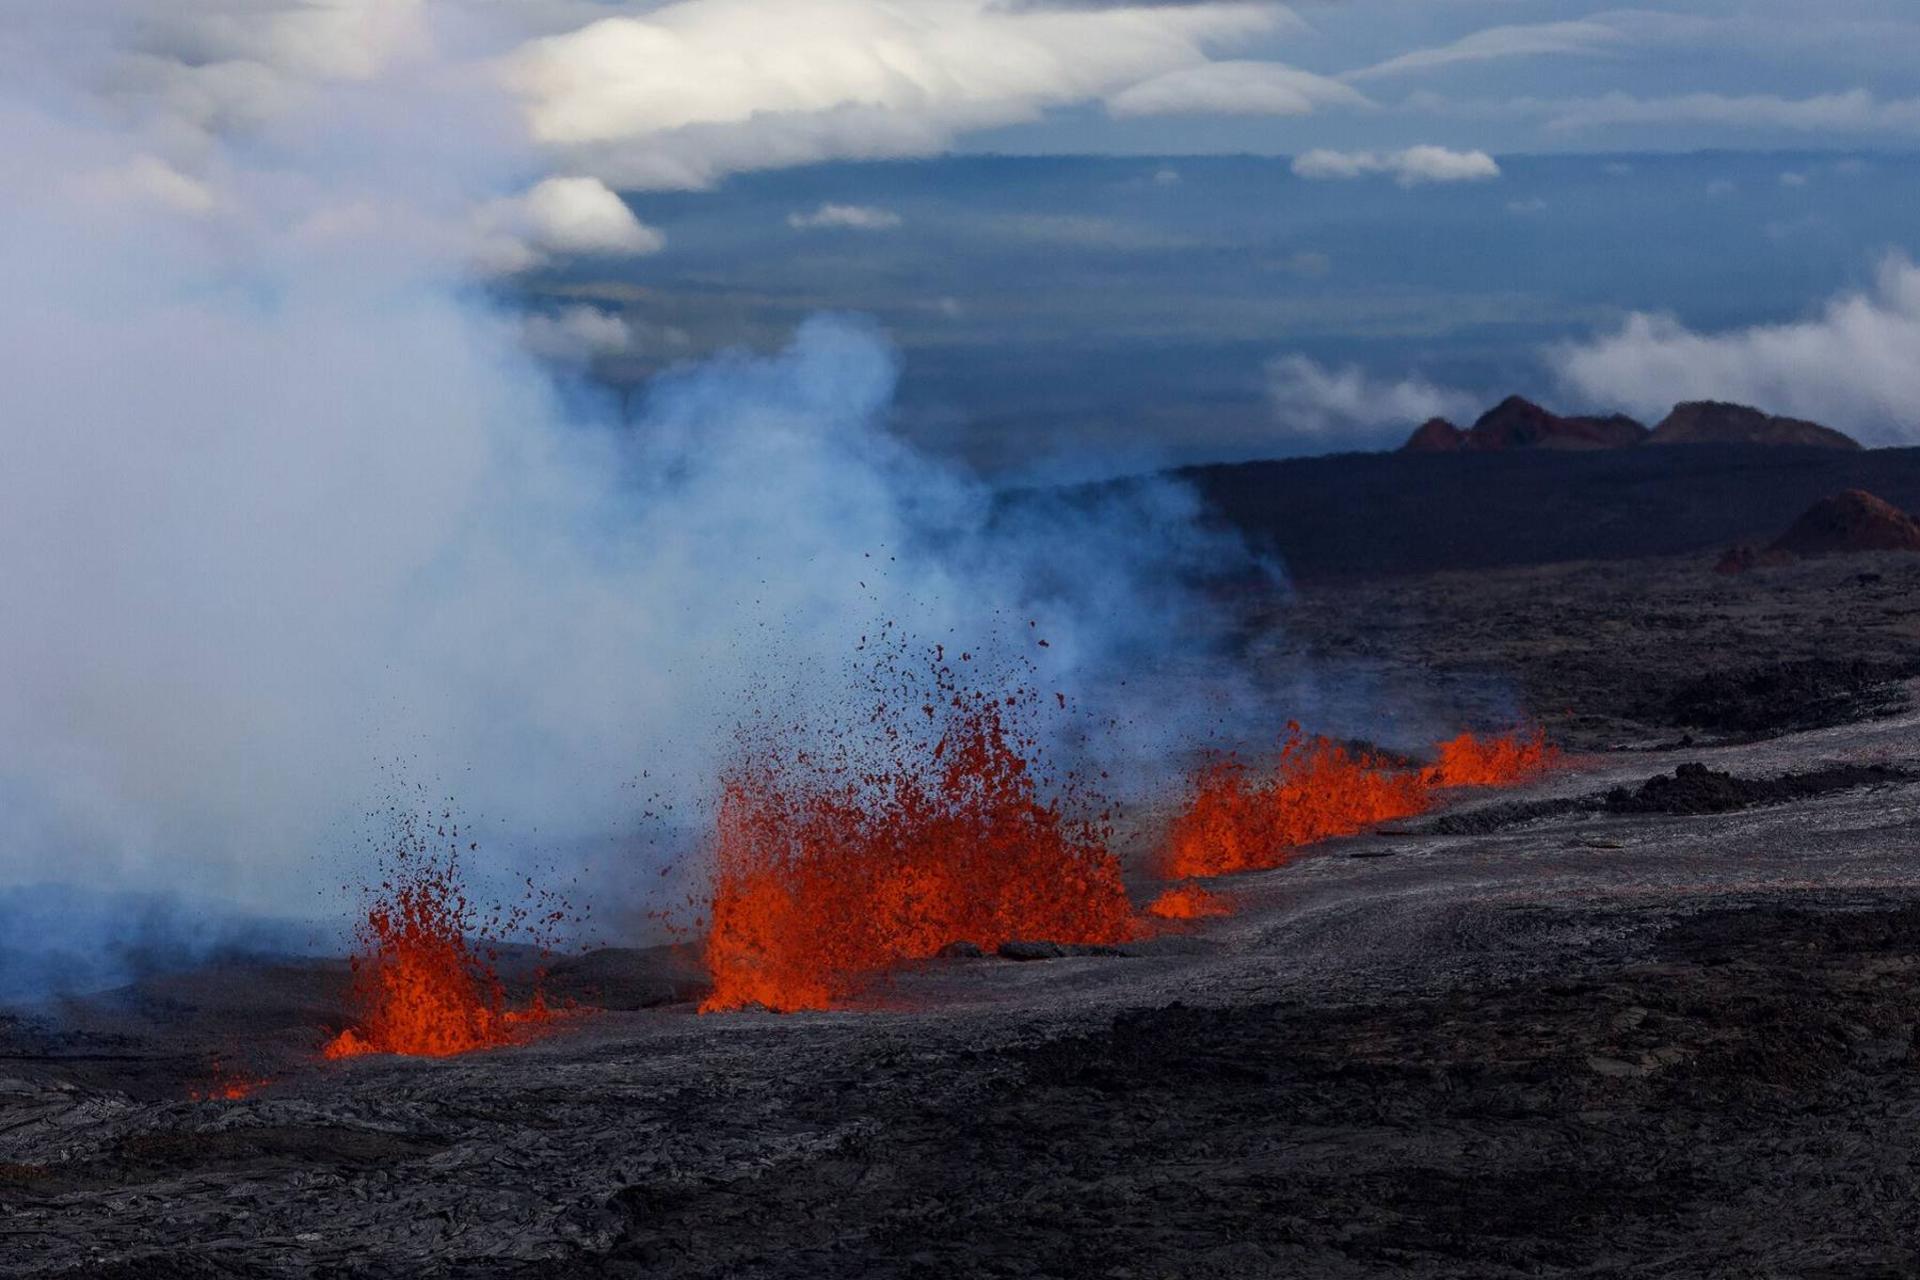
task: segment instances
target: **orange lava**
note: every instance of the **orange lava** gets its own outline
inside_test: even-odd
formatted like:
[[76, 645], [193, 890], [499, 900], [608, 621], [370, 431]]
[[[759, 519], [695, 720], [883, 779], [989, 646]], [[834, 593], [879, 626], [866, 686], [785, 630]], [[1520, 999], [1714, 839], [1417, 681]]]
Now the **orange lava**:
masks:
[[1060, 799], [1044, 799], [1030, 759], [1037, 747], [1020, 727], [1042, 702], [1030, 689], [1010, 696], [965, 690], [936, 650], [930, 689], [910, 711], [896, 696], [862, 726], [843, 726], [832, 758], [762, 746], [748, 752], [726, 775], [717, 816], [713, 905], [704, 955], [714, 984], [702, 1012], [757, 1006], [778, 1011], [834, 1008], [857, 996], [885, 971], [964, 939], [990, 950], [1017, 938], [1101, 944], [1129, 939], [1140, 932], [1099, 819], [1072, 816]]
[[1428, 779], [1437, 787], [1473, 786], [1494, 787], [1512, 785], [1544, 772], [1556, 761], [1559, 752], [1545, 741], [1544, 734], [1536, 731], [1530, 735], [1480, 737], [1466, 732], [1437, 746], [1438, 761], [1428, 769]]
[[325, 1045], [321, 1055], [329, 1061], [376, 1053], [442, 1057], [513, 1043], [526, 1028], [548, 1021], [552, 1016], [538, 996], [527, 1010], [509, 1010], [502, 985], [489, 959], [469, 940], [477, 926], [476, 913], [461, 887], [456, 860], [436, 861], [417, 852], [402, 859], [401, 873], [383, 884], [358, 932], [362, 949], [353, 959], [353, 997], [358, 1009], [357, 1025], [342, 1031]]
[[209, 1080], [206, 1084], [189, 1090], [189, 1098], [194, 1101], [235, 1101], [244, 1099], [271, 1082], [268, 1078], [247, 1076], [230, 1071], [217, 1057], [212, 1063]]
[[1548, 768], [1554, 755], [1541, 736], [1481, 738], [1466, 733], [1439, 746], [1437, 763], [1423, 770], [1408, 768], [1373, 753], [1352, 750], [1323, 738], [1305, 738], [1297, 725], [1289, 725], [1289, 737], [1273, 767], [1262, 775], [1231, 758], [1211, 761], [1193, 777], [1188, 804], [1169, 829], [1161, 870], [1169, 878], [1207, 877], [1285, 865], [1297, 848], [1327, 839], [1354, 835], [1378, 825], [1426, 812], [1435, 802], [1434, 791], [1444, 787], [1509, 785]]
[[1159, 919], [1171, 921], [1183, 921], [1230, 916], [1233, 912], [1233, 902], [1226, 897], [1192, 885], [1180, 885], [1168, 889], [1158, 896], [1146, 909], [1147, 914]]

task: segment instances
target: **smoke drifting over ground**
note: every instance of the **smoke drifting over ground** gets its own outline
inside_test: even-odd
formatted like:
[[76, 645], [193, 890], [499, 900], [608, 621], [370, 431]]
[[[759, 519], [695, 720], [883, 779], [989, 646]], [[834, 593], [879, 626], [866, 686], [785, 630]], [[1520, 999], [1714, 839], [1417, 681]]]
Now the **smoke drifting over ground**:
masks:
[[153, 65], [107, 56], [93, 31], [42, 23], [0, 50], [0, 148], [20, 166], [0, 207], [0, 340], [10, 354], [0, 407], [7, 448], [0, 479], [0, 884], [48, 880], [212, 894], [256, 907], [304, 908], [343, 877], [328, 854], [359, 851], [361, 818], [403, 782], [450, 795], [505, 848], [564, 848], [631, 827], [645, 794], [699, 798], [750, 688], [824, 699], [860, 636], [886, 620], [930, 642], [1030, 646], [1050, 690], [1092, 687], [1115, 658], [1209, 645], [1178, 581], [1194, 563], [1234, 564], [1235, 545], [1197, 529], [1189, 496], [1156, 488], [1069, 509], [1042, 502], [1006, 514], [979, 481], [902, 446], [885, 429], [896, 366], [884, 337], [855, 318], [811, 321], [781, 354], [729, 356], [663, 379], [627, 421], [595, 415], [523, 346], [523, 326], [476, 286], [469, 265], [496, 247], [472, 215], [540, 178], [494, 99], [419, 51], [382, 77], [348, 58], [277, 89], [236, 133], [207, 76], [164, 79], [163, 105], [96, 92], [95, 75]]

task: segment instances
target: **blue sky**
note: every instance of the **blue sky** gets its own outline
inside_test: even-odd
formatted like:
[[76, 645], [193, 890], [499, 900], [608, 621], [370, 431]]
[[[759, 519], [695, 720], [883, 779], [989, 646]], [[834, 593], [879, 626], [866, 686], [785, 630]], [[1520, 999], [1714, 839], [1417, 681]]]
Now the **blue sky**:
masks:
[[[552, 4], [518, 59], [535, 131], [556, 163], [591, 172], [620, 192], [651, 241], [627, 256], [564, 254], [514, 275], [510, 288], [532, 301], [536, 344], [628, 384], [731, 343], [769, 349], [813, 310], [848, 310], [877, 317], [902, 352], [901, 426], [990, 467], [1108, 470], [1217, 457], [1381, 446], [1428, 408], [1458, 414], [1509, 391], [1658, 417], [1662, 398], [1714, 393], [1825, 418], [1882, 443], [1907, 438], [1920, 385], [1880, 353], [1908, 341], [1915, 147], [1920, 146], [1920, 16], [1909, 3], [1692, 0], [1625, 7], [1578, 0], [1361, 0], [1293, 5], [807, 0], [773, 11], [732, 0], [670, 5]], [[1850, 327], [1822, 319], [1858, 300], [1874, 323]], [[1854, 362], [1859, 389], [1820, 371]]]

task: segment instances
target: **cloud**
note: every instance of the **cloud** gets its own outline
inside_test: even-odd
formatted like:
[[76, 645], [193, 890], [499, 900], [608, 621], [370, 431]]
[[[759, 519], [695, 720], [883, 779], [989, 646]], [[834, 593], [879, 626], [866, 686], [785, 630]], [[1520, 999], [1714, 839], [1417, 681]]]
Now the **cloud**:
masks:
[[652, 254], [664, 247], [664, 235], [642, 223], [620, 197], [597, 178], [587, 177], [550, 178], [538, 184], [523, 198], [526, 217], [534, 241], [539, 247], [558, 253], [624, 256]]
[[1714, 333], [1692, 331], [1673, 317], [1635, 313], [1616, 332], [1587, 342], [1555, 347], [1547, 357], [1565, 386], [1589, 400], [1657, 417], [1678, 401], [1708, 398], [1733, 400], [1839, 427], [1872, 441], [1910, 443], [1920, 438], [1920, 268], [1896, 255], [1881, 263], [1873, 290], [1840, 295], [1807, 320]]
[[1346, 435], [1363, 438], [1389, 430], [1411, 428], [1433, 417], [1470, 418], [1476, 411], [1475, 397], [1416, 377], [1390, 382], [1373, 381], [1358, 365], [1334, 369], [1298, 354], [1274, 358], [1266, 367], [1268, 399], [1279, 425], [1290, 434], [1315, 437]]
[[1548, 202], [1543, 198], [1537, 196], [1522, 200], [1511, 201], [1506, 206], [1509, 213], [1520, 216], [1528, 216], [1544, 212], [1549, 206]]
[[892, 211], [879, 207], [824, 203], [809, 213], [794, 212], [787, 216], [787, 225], [796, 230], [838, 229], [861, 231], [883, 231], [896, 229], [902, 225], [902, 218]]
[[330, 84], [372, 81], [397, 60], [422, 49], [427, 41], [426, 0], [258, 0], [244, 5], [218, 0], [178, 0], [165, 4], [119, 3], [117, 7], [136, 41], [101, 79], [108, 94], [134, 111], [158, 144], [171, 147], [203, 147], [212, 136], [232, 130], [256, 128], [313, 102], [317, 92]]
[[1271, 62], [1249, 61], [1218, 61], [1168, 72], [1110, 95], [1105, 102], [1109, 113], [1118, 118], [1188, 114], [1302, 116], [1328, 106], [1367, 107], [1374, 105], [1363, 95], [1339, 81]]
[[638, 15], [621, 15], [529, 43], [508, 61], [508, 82], [521, 98], [533, 137], [580, 168], [627, 188], [699, 188], [733, 172], [829, 160], [924, 155], [942, 150], [960, 133], [1034, 119], [1047, 108], [1100, 99], [1174, 71], [1203, 66], [1214, 48], [1272, 30], [1285, 11], [1267, 4], [1217, 3], [1113, 9], [1009, 9], [990, 0], [920, 0], [910, 5], [867, 0], [681, 0]]
[[1460, 152], [1437, 146], [1422, 145], [1395, 152], [1311, 150], [1294, 159], [1291, 170], [1298, 176], [1312, 180], [1344, 180], [1379, 174], [1391, 174], [1400, 186], [1409, 187], [1426, 183], [1445, 183], [1491, 179], [1500, 176], [1500, 168], [1493, 158], [1483, 151]]
[[660, 252], [667, 244], [664, 234], [640, 221], [623, 199], [600, 180], [592, 177], [557, 177], [544, 180], [519, 197], [487, 203], [476, 215], [475, 227], [479, 240], [477, 259], [496, 272], [510, 273], [541, 265], [557, 254], [596, 257], [645, 256]]
[[1346, 79], [1363, 80], [1397, 76], [1461, 64], [1520, 57], [1591, 53], [1622, 42], [1626, 37], [1619, 29], [1596, 20], [1510, 25], [1486, 29], [1441, 46], [1413, 51], [1347, 74]]

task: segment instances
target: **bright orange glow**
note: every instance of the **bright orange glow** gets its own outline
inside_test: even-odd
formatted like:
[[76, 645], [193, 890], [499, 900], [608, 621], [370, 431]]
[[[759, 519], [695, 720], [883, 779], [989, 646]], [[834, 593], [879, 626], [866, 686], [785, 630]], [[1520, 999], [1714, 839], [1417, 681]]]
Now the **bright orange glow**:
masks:
[[1159, 919], [1171, 921], [1185, 921], [1228, 916], [1233, 913], [1233, 902], [1226, 897], [1192, 885], [1180, 885], [1165, 890], [1146, 909], [1147, 914]]
[[1215, 760], [1202, 767], [1191, 781], [1189, 801], [1169, 830], [1161, 871], [1169, 878], [1207, 877], [1285, 865], [1297, 848], [1324, 840], [1354, 835], [1378, 825], [1424, 813], [1435, 803], [1434, 790], [1445, 787], [1510, 785], [1549, 767], [1555, 755], [1542, 736], [1483, 738], [1466, 733], [1438, 747], [1438, 763], [1423, 770], [1408, 768], [1373, 753], [1352, 750], [1323, 738], [1305, 738], [1297, 725], [1288, 725], [1289, 736], [1272, 768], [1262, 776], [1234, 759]]
[[991, 950], [1011, 939], [1042, 939], [1070, 943], [1108, 943], [1135, 937], [1139, 928], [1098, 820], [1068, 816], [1059, 800], [1043, 800], [1029, 757], [1037, 748], [1017, 727], [1040, 703], [1030, 690], [1009, 697], [963, 690], [936, 650], [932, 694], [904, 714], [887, 702], [862, 726], [845, 727], [835, 740], [858, 739], [856, 747], [831, 759], [766, 746], [750, 752], [726, 776], [717, 815], [713, 908], [704, 954], [714, 985], [702, 1012], [757, 1006], [779, 1011], [834, 1008], [859, 995], [880, 973], [964, 939]]
[[1437, 747], [1438, 760], [1428, 771], [1428, 779], [1437, 787], [1474, 786], [1494, 787], [1512, 785], [1544, 772], [1557, 760], [1558, 752], [1546, 742], [1544, 735], [1537, 730], [1530, 736], [1517, 735], [1480, 737], [1465, 732]]
[[469, 940], [476, 917], [460, 885], [456, 862], [441, 864], [417, 856], [405, 861], [404, 874], [382, 885], [359, 932], [362, 949], [353, 959], [353, 996], [359, 1012], [358, 1025], [339, 1032], [321, 1051], [330, 1060], [380, 1053], [441, 1057], [512, 1043], [521, 1029], [550, 1020], [550, 1013], [537, 995], [530, 1009], [508, 1010], [503, 987], [491, 963]]

